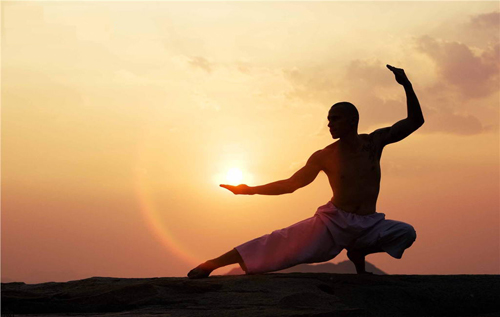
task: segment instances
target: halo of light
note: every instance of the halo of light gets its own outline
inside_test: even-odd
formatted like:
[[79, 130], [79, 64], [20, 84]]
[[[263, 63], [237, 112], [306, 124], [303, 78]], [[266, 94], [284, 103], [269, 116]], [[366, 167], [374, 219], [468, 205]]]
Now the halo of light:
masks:
[[149, 158], [148, 145], [148, 133], [150, 131], [143, 131], [142, 142], [138, 142], [135, 175], [135, 190], [138, 200], [141, 214], [145, 219], [149, 229], [153, 232], [156, 238], [161, 242], [163, 246], [171, 252], [178, 258], [186, 262], [190, 265], [198, 264], [202, 259], [193, 255], [193, 253], [177, 239], [172, 231], [162, 219], [163, 215], [157, 207], [152, 196], [152, 190], [143, 167]]
[[[198, 256], [178, 239], [169, 225], [164, 219], [164, 213], [158, 207], [152, 194], [154, 192], [150, 182], [147, 176], [147, 172], [144, 168], [151, 157], [151, 153], [148, 149], [157, 145], [152, 144], [150, 140], [154, 132], [152, 128], [148, 127], [143, 130], [142, 139], [137, 143], [135, 177], [135, 192], [138, 199], [141, 214], [145, 220], [148, 227], [167, 250], [171, 252], [175, 257], [191, 265], [195, 265], [204, 260]], [[224, 176], [231, 174], [231, 181], [240, 182], [242, 179], [242, 173], [240, 169], [236, 168], [231, 168], [226, 175], [222, 172], [215, 175], [214, 180], [217, 184], [223, 183]], [[252, 174], [246, 173], [245, 180], [251, 182], [253, 178]], [[234, 166], [235, 162], [227, 162], [229, 166]]]

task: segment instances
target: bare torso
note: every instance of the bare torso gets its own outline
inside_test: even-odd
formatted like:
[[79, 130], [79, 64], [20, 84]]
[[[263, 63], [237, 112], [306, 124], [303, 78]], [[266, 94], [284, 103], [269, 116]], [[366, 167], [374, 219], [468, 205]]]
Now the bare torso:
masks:
[[330, 185], [334, 195], [331, 200], [335, 206], [345, 211], [361, 215], [371, 214], [376, 212], [376, 204], [379, 192], [381, 179], [380, 160], [382, 152], [382, 147], [376, 144], [371, 136], [367, 134], [360, 134], [359, 139], [361, 143], [357, 149], [351, 149], [343, 148], [338, 140], [321, 151], [322, 156], [321, 161], [322, 168], [328, 177]]

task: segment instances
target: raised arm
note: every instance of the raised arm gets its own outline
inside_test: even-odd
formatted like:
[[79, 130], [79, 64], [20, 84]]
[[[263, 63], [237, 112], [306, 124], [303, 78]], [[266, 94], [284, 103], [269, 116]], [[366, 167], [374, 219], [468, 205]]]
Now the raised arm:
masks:
[[387, 68], [394, 73], [396, 81], [404, 87], [407, 99], [407, 118], [396, 122], [393, 126], [380, 129], [373, 132], [374, 136], [381, 142], [382, 146], [402, 140], [422, 126], [424, 122], [422, 111], [418, 100], [411, 83], [402, 69], [387, 65]]
[[304, 167], [303, 167], [288, 179], [282, 180], [264, 185], [251, 187], [244, 184], [238, 185], [239, 186], [225, 185], [221, 184], [220, 186], [229, 190], [235, 194], [244, 194], [251, 195], [255, 194], [266, 195], [280, 195], [294, 192], [296, 190], [309, 184], [314, 180], [321, 170], [320, 158], [321, 149], [311, 156]]

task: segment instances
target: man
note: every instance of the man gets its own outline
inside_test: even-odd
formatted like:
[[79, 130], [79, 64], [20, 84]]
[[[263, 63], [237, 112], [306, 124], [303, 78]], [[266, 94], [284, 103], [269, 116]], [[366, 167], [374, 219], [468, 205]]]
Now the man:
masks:
[[336, 256], [345, 248], [349, 259], [353, 262], [358, 274], [372, 274], [365, 271], [365, 256], [377, 252], [386, 252], [395, 258], [401, 258], [405, 249], [411, 246], [416, 238], [416, 233], [412, 226], [402, 222], [385, 219], [385, 214], [376, 212], [376, 204], [380, 186], [380, 159], [384, 146], [400, 141], [418, 129], [425, 122], [418, 100], [410, 82], [402, 69], [387, 65], [388, 69], [394, 73], [396, 81], [404, 87], [407, 99], [407, 117], [391, 126], [379, 129], [369, 134], [358, 134], [357, 129], [359, 118], [358, 111], [352, 103], [342, 102], [333, 105], [328, 113], [329, 127], [332, 138], [339, 140], [312, 154], [305, 166], [288, 179], [253, 187], [242, 184], [237, 186], [219, 185], [236, 194], [245, 194], [278, 195], [292, 192], [311, 183], [320, 171], [324, 171], [328, 177], [334, 196], [326, 205], [319, 207], [314, 216], [290, 226], [244, 243], [219, 257], [202, 263], [187, 274], [189, 278], [207, 278], [213, 270], [237, 262], [247, 274], [254, 274], [281, 270], [298, 264], [328, 261]]

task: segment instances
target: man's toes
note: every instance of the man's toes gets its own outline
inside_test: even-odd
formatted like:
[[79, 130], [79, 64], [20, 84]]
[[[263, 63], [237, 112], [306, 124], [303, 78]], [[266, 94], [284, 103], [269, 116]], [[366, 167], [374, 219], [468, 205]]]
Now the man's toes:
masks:
[[204, 278], [208, 277], [213, 270], [213, 267], [208, 262], [204, 262], [206, 263], [201, 264], [197, 267], [193, 269], [188, 273], [188, 277], [192, 279]]
[[188, 277], [191, 279], [194, 279], [205, 278], [209, 276], [211, 272], [212, 271], [206, 270], [201, 269], [203, 268], [198, 267], [193, 269], [188, 273]]

